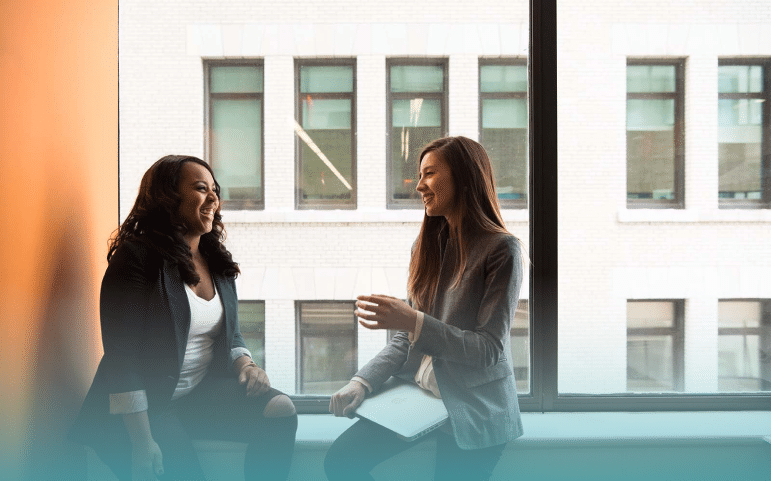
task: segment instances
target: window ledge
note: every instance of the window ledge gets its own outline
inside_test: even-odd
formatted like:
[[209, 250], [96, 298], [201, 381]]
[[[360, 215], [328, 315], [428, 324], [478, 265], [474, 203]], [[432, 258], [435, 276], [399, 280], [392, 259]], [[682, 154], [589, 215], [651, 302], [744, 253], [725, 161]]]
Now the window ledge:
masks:
[[765, 209], [711, 209], [707, 210], [695, 209], [620, 209], [617, 218], [619, 223], [724, 223], [728, 222], [733, 223], [739, 222], [758, 223], [771, 222], [771, 210]]
[[[577, 447], [624, 446], [724, 445], [771, 444], [771, 411], [732, 411], [728, 412], [652, 412], [552, 413], [522, 413], [525, 434], [511, 443], [511, 447]], [[324, 414], [303, 414], [298, 417], [297, 445], [306, 449], [326, 449], [343, 432], [354, 423], [355, 419], [339, 418]], [[208, 441], [194, 441], [197, 446], [208, 451], [241, 451], [245, 448], [241, 442]]]
[[[422, 223], [425, 211], [417, 209], [401, 209], [397, 210], [377, 209], [335, 210], [297, 210], [291, 209], [282, 210], [273, 209], [269, 210], [222, 210], [223, 223], [234, 223]], [[505, 209], [501, 211], [505, 222], [517, 223], [522, 222], [528, 222], [528, 211], [524, 209]]]

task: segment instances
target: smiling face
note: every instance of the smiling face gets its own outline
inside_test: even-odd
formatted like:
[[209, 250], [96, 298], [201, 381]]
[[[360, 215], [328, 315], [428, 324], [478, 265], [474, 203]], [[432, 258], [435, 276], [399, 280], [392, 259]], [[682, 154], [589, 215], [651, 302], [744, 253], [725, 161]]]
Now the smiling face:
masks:
[[187, 228], [186, 237], [198, 237], [211, 231], [213, 227], [214, 216], [219, 207], [219, 199], [215, 191], [216, 185], [212, 176], [208, 169], [197, 163], [188, 161], [183, 164], [177, 191], [181, 198], [181, 203], [179, 209], [179, 214]]
[[456, 203], [455, 192], [455, 186], [449, 165], [433, 151], [424, 155], [420, 165], [420, 173], [419, 180], [416, 190], [421, 194], [427, 216], [444, 216], [446, 219], [452, 213], [455, 208]]

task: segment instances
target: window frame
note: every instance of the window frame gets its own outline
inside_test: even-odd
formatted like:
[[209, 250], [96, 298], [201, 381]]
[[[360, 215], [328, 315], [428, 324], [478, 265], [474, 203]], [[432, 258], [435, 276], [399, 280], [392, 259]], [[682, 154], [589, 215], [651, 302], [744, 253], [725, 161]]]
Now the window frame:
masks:
[[[574, 394], [558, 392], [558, 267], [558, 194], [557, 69], [557, 0], [529, 0], [529, 53], [528, 57], [529, 125], [539, 125], [538, 129], [529, 128], [529, 227], [530, 281], [529, 298], [531, 345], [531, 393], [518, 396], [521, 412], [531, 412], [708, 411], [768, 410], [771, 393], [731, 393], [601, 394]], [[305, 396], [292, 397], [299, 413], [328, 413], [329, 396]]]
[[[763, 330], [767, 329], [771, 330], [771, 299], [767, 298], [719, 298], [718, 303], [723, 302], [756, 302], [760, 303], [761, 315], [759, 326], [756, 328], [737, 328], [721, 327], [718, 318], [718, 347], [720, 335], [757, 335], [759, 338], [759, 347], [762, 353], [763, 344]], [[767, 379], [763, 378], [763, 374], [762, 354], [758, 357], [760, 357], [761, 364], [758, 366], [761, 377], [760, 382], [767, 385], [765, 392], [771, 392], [771, 376]], [[717, 391], [734, 394], [736, 391]], [[718, 371], [718, 383], [720, 377]]]
[[[240, 311], [241, 304], [255, 304], [263, 306], [263, 315], [265, 315], [266, 304], [265, 300], [239, 299], [237, 302], [237, 310]], [[263, 359], [260, 360], [261, 362], [253, 358], [255, 353], [251, 352], [253, 360], [256, 364], [264, 370], [267, 370], [267, 357], [263, 351]], [[265, 323], [263, 320], [262, 341], [263, 345], [263, 349], [265, 345], [265, 337], [266, 332], [265, 327]], [[243, 324], [239, 313], [239, 328], [243, 327]], [[246, 336], [243, 336], [243, 330], [241, 330], [242, 336], [246, 342]]]
[[[626, 197], [626, 205], [628, 209], [685, 209], [685, 203], [685, 66], [685, 58], [667, 58], [627, 57], [626, 67], [633, 66], [675, 66], [675, 93], [663, 92], [631, 93], [626, 90], [626, 104], [630, 100], [674, 100], [675, 105], [674, 134], [674, 199], [629, 199], [628, 180], [625, 187]], [[629, 158], [627, 145], [625, 164], [628, 176]], [[628, 133], [626, 124], [624, 134]], [[625, 104], [625, 113], [629, 107]]]
[[[393, 100], [408, 99], [418, 96], [430, 99], [440, 99], [442, 111], [441, 120], [441, 137], [448, 136], [449, 116], [449, 59], [445, 57], [387, 57], [386, 62], [386, 209], [424, 209], [420, 199], [392, 199], [395, 187], [393, 183], [392, 148], [391, 136], [393, 127]], [[443, 89], [442, 93], [430, 92], [391, 92], [391, 67], [400, 65], [417, 66], [441, 66], [443, 70]]]
[[722, 93], [718, 91], [718, 101], [722, 100], [759, 99], [763, 100], [763, 123], [761, 127], [761, 199], [724, 199], [719, 197], [719, 185], [718, 189], [718, 208], [723, 209], [771, 209], [771, 57], [743, 57], [741, 58], [718, 58], [718, 68], [724, 66], [760, 66], [763, 70], [763, 91], [758, 93]]
[[[303, 351], [303, 345], [302, 306], [309, 304], [341, 304], [350, 303], [351, 307], [352, 329], [352, 351], [354, 355], [353, 364], [355, 374], [358, 363], [358, 322], [354, 312], [354, 301], [338, 300], [326, 299], [328, 300], [295, 300], [295, 307], [296, 326], [295, 347], [296, 365], [295, 388], [296, 394], [293, 398], [296, 405], [299, 400], [304, 407], [324, 405], [324, 408], [328, 408], [330, 395], [310, 394], [306, 394], [302, 393], [303, 377], [303, 369], [302, 365]], [[329, 330], [325, 330], [324, 334], [329, 334]]]
[[[213, 142], [212, 135], [212, 98], [225, 99], [248, 99], [260, 101], [260, 113], [262, 122], [260, 128], [260, 187], [261, 197], [255, 200], [219, 200], [222, 210], [264, 210], [265, 206], [265, 100], [264, 86], [265, 72], [263, 59], [240, 59], [236, 60], [222, 59], [203, 59], [204, 79], [204, 126], [205, 130], [204, 141], [205, 160], [213, 169], [215, 164], [212, 153]], [[262, 70], [263, 78], [263, 88], [261, 93], [211, 93], [211, 68], [221, 66], [247, 66], [258, 67]]]
[[313, 97], [320, 100], [335, 99], [346, 99], [351, 101], [351, 191], [351, 199], [347, 201], [317, 199], [312, 202], [303, 202], [301, 188], [303, 161], [302, 156], [303, 144], [298, 135], [294, 134], [295, 158], [295, 182], [294, 186], [295, 210], [356, 210], [358, 202], [357, 195], [357, 94], [357, 59], [351, 57], [329, 58], [298, 58], [294, 58], [294, 72], [295, 120], [302, 126], [302, 99], [300, 71], [302, 67], [309, 66], [323, 67], [348, 66], [352, 68], [352, 89], [351, 93], [333, 92], [312, 93]]
[[[672, 336], [673, 384], [673, 392], [684, 392], [684, 324], [685, 302], [683, 299], [627, 299], [627, 306], [631, 303], [655, 303], [671, 303], [673, 307], [673, 322], [671, 327], [639, 327], [633, 328], [627, 327], [627, 342], [629, 342], [631, 335], [666, 336]], [[634, 395], [640, 391], [629, 391], [627, 385], [627, 392]], [[629, 379], [627, 374], [627, 383], [628, 385]]]
[[[483, 100], [494, 99], [524, 99], [528, 102], [528, 92], [482, 92], [482, 68], [486, 66], [524, 66], [527, 68], [527, 57], [480, 57], [478, 60], [478, 133], [480, 144], [484, 145], [483, 130]], [[528, 209], [529, 188], [524, 199], [498, 199], [499, 204], [501, 209]]]

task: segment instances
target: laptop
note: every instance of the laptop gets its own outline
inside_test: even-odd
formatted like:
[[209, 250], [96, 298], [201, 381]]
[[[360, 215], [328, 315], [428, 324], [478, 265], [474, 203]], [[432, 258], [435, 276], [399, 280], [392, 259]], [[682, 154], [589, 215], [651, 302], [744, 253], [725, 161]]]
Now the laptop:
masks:
[[366, 398], [356, 410], [355, 415], [380, 425], [392, 431], [405, 441], [413, 441], [441, 426], [448, 418], [448, 412], [442, 400], [436, 397], [428, 391], [422, 389], [415, 384], [396, 378], [392, 377], [384, 383], [379, 391], [371, 397]]

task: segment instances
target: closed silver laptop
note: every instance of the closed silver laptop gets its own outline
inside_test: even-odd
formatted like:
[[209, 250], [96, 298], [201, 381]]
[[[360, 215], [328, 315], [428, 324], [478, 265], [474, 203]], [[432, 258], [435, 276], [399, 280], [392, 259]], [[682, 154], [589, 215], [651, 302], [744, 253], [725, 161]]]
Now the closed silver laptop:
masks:
[[441, 426], [448, 418], [448, 412], [442, 400], [436, 397], [428, 391], [422, 389], [415, 384], [392, 377], [383, 384], [380, 390], [371, 397], [366, 398], [356, 411], [356, 416], [372, 421], [394, 432], [405, 441], [412, 441]]

